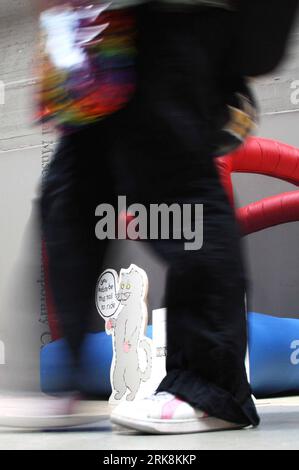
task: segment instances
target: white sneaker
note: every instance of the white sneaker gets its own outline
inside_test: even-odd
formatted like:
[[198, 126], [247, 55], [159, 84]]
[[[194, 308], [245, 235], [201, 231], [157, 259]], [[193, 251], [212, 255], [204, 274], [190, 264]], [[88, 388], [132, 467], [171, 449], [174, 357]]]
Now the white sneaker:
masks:
[[233, 423], [209, 416], [204, 412], [194, 408], [184, 401], [167, 392], [159, 392], [157, 394], [145, 399], [129, 403], [125, 401], [119, 405], [112, 411], [111, 418], [112, 423], [128, 428], [148, 433], [159, 434], [175, 434], [194, 433], [206, 431], [242, 428], [248, 426]]
[[63, 428], [94, 423], [100, 420], [108, 417], [98, 405], [97, 407], [97, 402], [81, 400], [75, 397], [50, 397], [37, 395], [39, 396], [0, 396], [0, 426], [43, 429], [50, 429]]

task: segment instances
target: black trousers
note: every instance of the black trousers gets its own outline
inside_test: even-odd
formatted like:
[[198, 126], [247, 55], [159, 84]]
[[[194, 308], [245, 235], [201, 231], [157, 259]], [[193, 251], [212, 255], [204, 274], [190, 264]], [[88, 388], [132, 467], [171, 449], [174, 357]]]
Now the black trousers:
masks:
[[218, 39], [209, 32], [217, 20], [219, 28], [214, 30], [214, 35], [221, 35], [224, 12], [187, 13], [170, 13], [148, 8], [140, 10], [139, 55], [137, 66], [137, 88], [135, 96], [126, 108], [104, 120], [61, 139], [44, 185], [41, 203], [44, 236], [48, 250], [51, 285], [64, 334], [77, 361], [93, 304], [95, 284], [108, 243], [95, 238], [95, 207], [102, 202], [116, 204], [117, 195], [127, 195], [129, 202], [150, 203], [204, 204], [204, 243], [199, 251], [185, 251], [184, 240], [150, 240], [146, 242], [169, 264], [165, 300], [168, 311], [167, 342], [167, 375], [158, 389], [173, 393], [214, 416], [243, 424], [258, 424], [259, 420], [252, 400], [244, 366], [246, 347], [246, 321], [244, 307], [245, 280], [239, 234], [232, 209], [221, 185], [210, 151], [214, 123], [213, 114], [223, 103], [223, 83], [215, 71], [228, 46], [223, 37], [218, 52], [212, 56], [204, 49], [208, 34], [215, 49]]

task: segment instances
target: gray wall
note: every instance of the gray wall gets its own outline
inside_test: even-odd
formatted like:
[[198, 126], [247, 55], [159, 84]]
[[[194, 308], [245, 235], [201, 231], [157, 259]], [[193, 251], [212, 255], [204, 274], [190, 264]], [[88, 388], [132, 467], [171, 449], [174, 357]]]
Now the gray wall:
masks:
[[[32, 96], [34, 80], [33, 57], [37, 28], [36, 15], [32, 13], [30, 0], [0, 0], [0, 79], [6, 83], [6, 103], [0, 106], [0, 209], [1, 219], [0, 242], [0, 339], [5, 345], [5, 364], [0, 366], [0, 388], [38, 388], [39, 351], [48, 328], [44, 321], [44, 297], [41, 289], [42, 275], [40, 268], [40, 248], [37, 221], [32, 204], [43, 167], [51, 154], [55, 140], [46, 130], [32, 125]], [[278, 315], [299, 316], [299, 300], [297, 292], [299, 278], [298, 255], [299, 223], [292, 223], [249, 236], [244, 240], [248, 259], [248, 272], [251, 284], [249, 306], [251, 310]], [[298, 116], [295, 105], [290, 104], [290, 83], [299, 78], [299, 24], [292, 37], [292, 45], [287, 60], [275, 73], [255, 82], [254, 86], [260, 103], [262, 116], [259, 135], [280, 140], [299, 147]], [[150, 280], [149, 309], [164, 306], [163, 298], [166, 268], [160, 261], [144, 250], [142, 244], [124, 241], [112, 244], [105, 265], [119, 269], [133, 262], [146, 269]], [[237, 174], [233, 179], [239, 206], [266, 196], [293, 189], [291, 185], [263, 176]]]
[[35, 18], [31, 12], [29, 3], [15, 0], [1, 1], [0, 6], [0, 80], [5, 81], [5, 104], [0, 106], [0, 209], [1, 219], [0, 242], [0, 338], [5, 344], [5, 364], [0, 366], [0, 385], [12, 388], [19, 387], [29, 388], [38, 387], [37, 373], [39, 366], [40, 337], [44, 328], [40, 320], [41, 301], [40, 290], [41, 280], [40, 257], [40, 247], [36, 219], [31, 217], [32, 201], [41, 172], [41, 154], [42, 136], [40, 128], [31, 126], [32, 116], [31, 96], [32, 86], [32, 60], [37, 28]]

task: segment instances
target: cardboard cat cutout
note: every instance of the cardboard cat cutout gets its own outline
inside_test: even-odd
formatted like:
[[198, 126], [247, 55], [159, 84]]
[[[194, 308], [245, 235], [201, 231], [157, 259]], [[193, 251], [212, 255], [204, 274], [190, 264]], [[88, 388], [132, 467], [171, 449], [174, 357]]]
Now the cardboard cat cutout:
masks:
[[152, 341], [145, 334], [148, 321], [148, 314], [146, 301], [148, 289], [148, 279], [145, 271], [132, 263], [128, 269], [121, 269], [119, 278], [116, 271], [109, 269], [103, 272], [98, 281], [96, 289], [96, 304], [98, 311], [105, 321], [106, 333], [113, 336], [113, 357], [110, 374], [112, 390], [112, 394], [109, 401], [117, 404], [122, 398], [131, 401], [148, 393], [148, 389], [142, 386], [145, 382], [149, 383], [152, 370]]

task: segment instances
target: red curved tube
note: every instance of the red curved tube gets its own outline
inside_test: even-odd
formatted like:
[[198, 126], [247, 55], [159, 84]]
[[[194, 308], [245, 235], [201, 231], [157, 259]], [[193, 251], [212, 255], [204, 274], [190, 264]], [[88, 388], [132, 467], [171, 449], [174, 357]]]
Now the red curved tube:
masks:
[[226, 156], [217, 158], [216, 162], [222, 182], [227, 191], [232, 203], [233, 201], [233, 190], [231, 180], [231, 172], [255, 173], [273, 177], [280, 179], [298, 186], [299, 184], [299, 149], [280, 142], [267, 139], [250, 137], [252, 138], [247, 139], [246, 143], [233, 153]]
[[[217, 158], [216, 162], [222, 183], [226, 190], [232, 205], [234, 205], [233, 188], [231, 178], [231, 172], [257, 173], [277, 178], [299, 186], [299, 149], [282, 143], [266, 139], [258, 138], [249, 138], [244, 145], [235, 152], [229, 155]], [[241, 227], [243, 236], [273, 226], [283, 223], [291, 222], [299, 220], [299, 192], [295, 191], [274, 196], [250, 204], [236, 211], [236, 215]]]
[[266, 198], [248, 205], [244, 207], [240, 208], [236, 211], [237, 220], [241, 226], [243, 236], [277, 225], [299, 220], [299, 191], [295, 191], [293, 192], [285, 193]]

